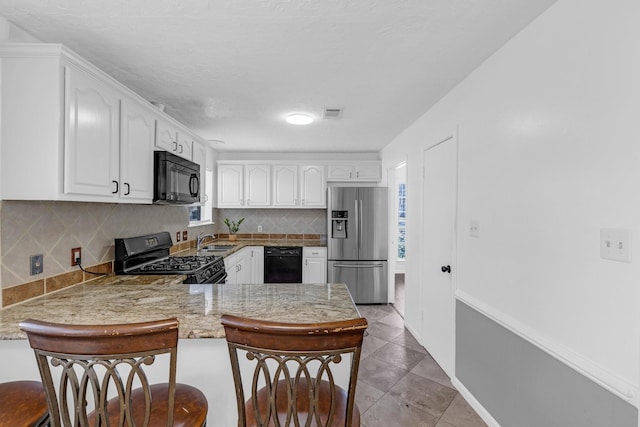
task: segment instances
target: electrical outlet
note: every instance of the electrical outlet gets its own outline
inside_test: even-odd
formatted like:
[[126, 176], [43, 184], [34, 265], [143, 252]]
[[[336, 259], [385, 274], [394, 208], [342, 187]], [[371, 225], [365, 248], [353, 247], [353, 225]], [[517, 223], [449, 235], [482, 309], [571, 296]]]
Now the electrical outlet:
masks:
[[187, 241], [188, 239], [188, 231], [186, 230], [182, 232], [182, 239], [183, 241]]
[[176, 242], [180, 242], [181, 240], [181, 234], [179, 230], [177, 233], [176, 231]]
[[469, 236], [475, 238], [479, 238], [479, 227], [480, 225], [478, 220], [471, 220], [469, 226]]
[[43, 256], [44, 255], [41, 254], [37, 255], [32, 255], [30, 258], [30, 273], [31, 275], [35, 275], [43, 273]]
[[600, 229], [600, 258], [605, 259], [623, 262], [631, 263], [631, 231], [626, 229]]
[[79, 247], [77, 248], [72, 248], [71, 251], [71, 266], [75, 266], [78, 265], [78, 260], [82, 261], [81, 260], [81, 248]]
[[262, 233], [263, 231], [262, 225], [258, 225], [257, 229], [258, 233]]

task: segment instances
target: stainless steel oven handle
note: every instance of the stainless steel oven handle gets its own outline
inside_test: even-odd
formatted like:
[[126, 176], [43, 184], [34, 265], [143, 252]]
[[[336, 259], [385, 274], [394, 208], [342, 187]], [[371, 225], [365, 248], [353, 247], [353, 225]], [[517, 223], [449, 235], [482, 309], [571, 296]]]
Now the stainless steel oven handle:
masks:
[[357, 265], [350, 265], [338, 264], [334, 264], [333, 267], [348, 268], [381, 268], [385, 265], [381, 264], [377, 264]]

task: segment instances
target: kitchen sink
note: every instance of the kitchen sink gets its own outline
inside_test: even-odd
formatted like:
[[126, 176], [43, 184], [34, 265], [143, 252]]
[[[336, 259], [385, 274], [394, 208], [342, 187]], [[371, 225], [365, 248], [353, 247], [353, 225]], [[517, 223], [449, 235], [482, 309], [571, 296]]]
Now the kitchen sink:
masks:
[[203, 251], [212, 252], [222, 252], [230, 250], [236, 247], [234, 246], [236, 245], [209, 245], [202, 248]]

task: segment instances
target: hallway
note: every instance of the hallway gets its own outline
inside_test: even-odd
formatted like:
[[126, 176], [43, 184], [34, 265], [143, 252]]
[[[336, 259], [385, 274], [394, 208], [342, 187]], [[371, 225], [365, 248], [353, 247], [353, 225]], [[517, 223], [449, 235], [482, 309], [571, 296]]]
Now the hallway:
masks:
[[356, 400], [361, 412], [361, 419], [363, 427], [388, 427], [392, 426], [421, 427], [480, 427], [486, 425], [453, 386], [447, 376], [429, 354], [404, 327], [404, 320], [398, 312], [404, 313], [404, 288], [403, 275], [396, 275], [396, 303], [392, 305], [359, 305], [358, 309], [363, 317], [368, 318], [369, 326], [364, 340], [356, 396]]

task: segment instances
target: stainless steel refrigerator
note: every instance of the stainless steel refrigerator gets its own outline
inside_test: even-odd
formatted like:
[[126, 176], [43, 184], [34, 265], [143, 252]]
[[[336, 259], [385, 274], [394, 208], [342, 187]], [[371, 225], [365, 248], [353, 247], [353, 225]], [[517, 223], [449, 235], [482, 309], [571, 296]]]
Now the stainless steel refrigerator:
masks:
[[388, 303], [388, 279], [387, 275], [388, 239], [388, 195], [387, 188], [377, 187], [329, 187], [328, 192], [328, 210], [327, 214], [328, 224], [328, 274], [330, 283], [346, 283], [355, 303]]

